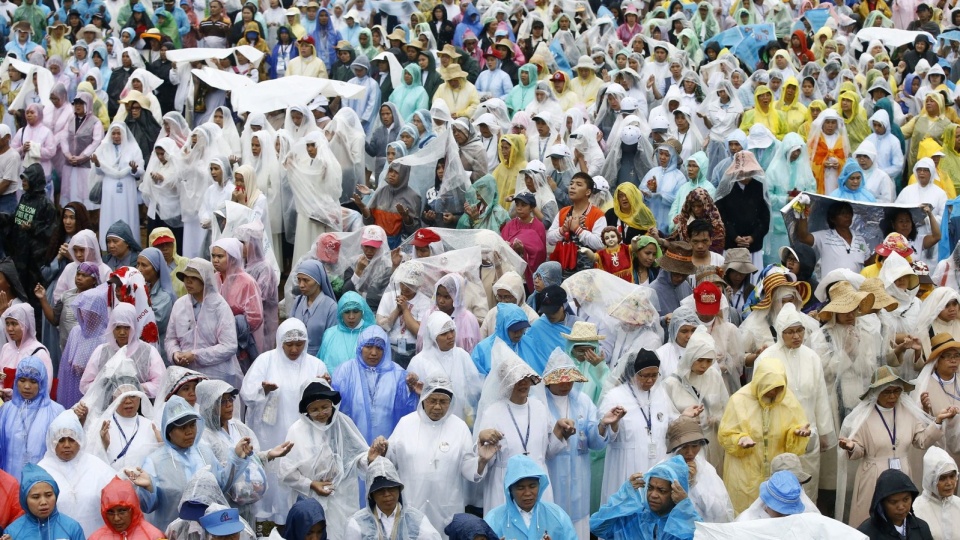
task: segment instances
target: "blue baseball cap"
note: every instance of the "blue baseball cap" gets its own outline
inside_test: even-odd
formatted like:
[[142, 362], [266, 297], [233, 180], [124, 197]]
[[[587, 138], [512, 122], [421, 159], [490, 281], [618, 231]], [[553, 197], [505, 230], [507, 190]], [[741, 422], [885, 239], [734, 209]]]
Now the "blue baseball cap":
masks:
[[199, 522], [205, 531], [209, 534], [215, 536], [227, 536], [239, 533], [244, 530], [244, 525], [240, 519], [239, 510], [232, 508], [216, 511], [200, 518]]
[[797, 477], [790, 471], [778, 471], [760, 485], [760, 498], [766, 506], [783, 515], [790, 515], [803, 513], [805, 508], [802, 498], [802, 489]]

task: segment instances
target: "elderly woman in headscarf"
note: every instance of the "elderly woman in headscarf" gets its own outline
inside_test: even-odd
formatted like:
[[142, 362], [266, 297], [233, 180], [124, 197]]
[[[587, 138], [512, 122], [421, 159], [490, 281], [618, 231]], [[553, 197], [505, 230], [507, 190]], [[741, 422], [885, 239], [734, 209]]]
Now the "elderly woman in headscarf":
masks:
[[219, 292], [235, 316], [238, 342], [238, 359], [243, 367], [248, 367], [255, 359], [259, 351], [263, 350], [263, 303], [260, 297], [258, 284], [244, 270], [243, 244], [235, 238], [222, 238], [211, 245], [211, 256], [217, 279], [220, 283]]
[[[911, 169], [918, 160], [918, 152], [922, 139], [931, 138], [940, 144], [943, 140], [943, 135], [946, 129], [951, 123], [945, 115], [945, 107], [942, 95], [937, 92], [930, 92], [924, 97], [923, 108], [919, 115], [902, 126], [903, 135], [911, 140], [907, 155], [907, 167]], [[915, 134], [924, 136], [914, 136]]]
[[139, 242], [139, 234], [135, 237], [129, 225], [121, 220], [117, 220], [107, 229], [104, 241], [107, 253], [104, 263], [114, 271], [122, 267], [136, 265], [136, 259], [142, 248]]
[[[202, 259], [193, 258], [178, 276], [184, 284], [188, 294], [178, 299], [173, 308], [164, 346], [170, 363], [180, 366], [188, 366], [211, 378], [220, 378], [238, 387], [242, 379], [240, 367], [237, 361], [237, 334], [233, 311], [227, 302], [219, 293], [220, 284], [212, 264]], [[195, 304], [199, 304], [199, 309], [195, 309]]]
[[309, 353], [315, 356], [321, 347], [323, 336], [327, 329], [334, 327], [337, 323], [337, 310], [336, 297], [331, 286], [325, 267], [317, 260], [304, 260], [296, 269], [296, 277], [299, 289], [299, 294], [289, 312], [291, 317], [302, 321], [307, 328], [310, 341]]
[[403, 239], [419, 229], [419, 217], [422, 203], [420, 195], [408, 186], [411, 167], [394, 161], [387, 169], [386, 183], [379, 187], [367, 203], [363, 202], [359, 194], [353, 195], [353, 200], [362, 215], [365, 225], [379, 225], [386, 233], [389, 246], [393, 249], [400, 245]]
[[46, 188], [47, 196], [52, 199], [53, 194], [52, 175], [52, 163], [57, 151], [57, 137], [50, 129], [43, 124], [43, 105], [36, 103], [32, 103], [26, 107], [24, 116], [27, 123], [11, 137], [10, 146], [20, 154], [22, 167], [25, 168], [34, 163], [40, 163], [47, 181]]
[[25, 464], [39, 462], [46, 451], [46, 434], [49, 426], [64, 409], [61, 405], [51, 400], [49, 396], [49, 385], [52, 377], [42, 359], [35, 356], [28, 356], [16, 363], [16, 371], [11, 400], [0, 407], [0, 468], [18, 479]]
[[108, 361], [114, 357], [122, 347], [126, 347], [125, 358], [135, 367], [137, 379], [146, 394], [151, 398], [156, 397], [160, 389], [165, 370], [163, 361], [157, 349], [139, 338], [139, 327], [136, 317], [136, 309], [130, 304], [121, 303], [116, 306], [110, 314], [103, 341], [92, 353], [84, 368], [83, 375], [79, 383], [80, 392], [87, 394], [98, 375], [107, 365]]

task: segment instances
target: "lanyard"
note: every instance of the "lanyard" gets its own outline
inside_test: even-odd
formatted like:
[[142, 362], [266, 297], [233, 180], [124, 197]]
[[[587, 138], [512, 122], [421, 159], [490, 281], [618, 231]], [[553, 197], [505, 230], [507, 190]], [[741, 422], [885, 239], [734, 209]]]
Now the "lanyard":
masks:
[[897, 428], [896, 423], [896, 407], [893, 408], [893, 428], [892, 433], [883, 415], [878, 406], [875, 405], [875, 409], [880, 417], [887, 432], [893, 446], [893, 450], [896, 451], [896, 432]]
[[[632, 384], [629, 384], [628, 388], [636, 401], [641, 412], [644, 418], [648, 435], [652, 435], [652, 402], [647, 408], [651, 408], [650, 414], [646, 411], [645, 411], [636, 394], [633, 389]], [[648, 393], [649, 396], [649, 390]]]
[[139, 430], [139, 416], [136, 420], [135, 429], [130, 438], [127, 438], [115, 414], [113, 414], [114, 423], [117, 427], [124, 442], [124, 446], [114, 461], [114, 462], [120, 459], [126, 454], [137, 434]]
[[938, 374], [934, 370], [934, 374], [941, 388], [946, 395], [955, 401], [960, 401], [960, 388], [958, 388], [958, 384], [955, 375], [953, 381], [954, 391], [956, 394], [951, 393], [947, 391], [943, 381]]
[[530, 436], [530, 406], [528, 401], [527, 406], [527, 424], [525, 437], [521, 433], [511, 407], [508, 404], [508, 411], [512, 420], [524, 451], [522, 455], [529, 455], [527, 448]]

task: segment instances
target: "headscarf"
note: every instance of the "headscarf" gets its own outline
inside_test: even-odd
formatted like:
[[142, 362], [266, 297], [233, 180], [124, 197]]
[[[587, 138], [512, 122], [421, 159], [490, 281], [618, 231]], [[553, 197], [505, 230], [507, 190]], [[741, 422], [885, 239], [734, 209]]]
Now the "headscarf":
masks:
[[[872, 202], [877, 202], [872, 193], [866, 187], [865, 175], [863, 171], [855, 160], [848, 160], [842, 170], [838, 179], [838, 188], [829, 196], [853, 201]], [[861, 177], [861, 183], [859, 188], [855, 190], [851, 189], [847, 186], [847, 181], [853, 174], [859, 174]]]
[[167, 292], [176, 298], [176, 293], [173, 287], [172, 279], [169, 267], [163, 257], [162, 252], [157, 248], [153, 247], [149, 247], [141, 251], [139, 255], [147, 259], [158, 275], [158, 280], [159, 288]]
[[704, 219], [710, 222], [712, 227], [711, 238], [711, 250], [718, 252], [722, 251], [725, 240], [725, 229], [723, 221], [712, 197], [704, 188], [696, 188], [687, 195], [679, 214], [674, 219], [673, 224], [680, 239], [689, 240], [687, 227], [695, 218], [693, 207], [698, 203], [702, 205], [704, 213]]
[[[630, 183], [624, 183], [617, 186], [613, 195], [613, 209], [618, 218], [629, 226], [638, 230], [645, 231], [656, 228], [657, 224], [653, 212], [646, 206], [641, 191], [634, 185]], [[621, 211], [619, 201], [619, 196], [622, 192], [629, 202], [632, 214], [626, 214]]]

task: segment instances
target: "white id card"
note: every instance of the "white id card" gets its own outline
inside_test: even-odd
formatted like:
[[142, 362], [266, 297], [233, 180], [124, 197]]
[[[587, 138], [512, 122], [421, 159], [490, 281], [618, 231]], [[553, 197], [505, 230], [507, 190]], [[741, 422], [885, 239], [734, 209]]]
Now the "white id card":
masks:
[[888, 461], [888, 468], [891, 469], [897, 470], [901, 470], [901, 463], [900, 458], [889, 458]]
[[657, 444], [652, 442], [648, 444], [648, 459], [652, 459], [656, 458], [657, 454]]

